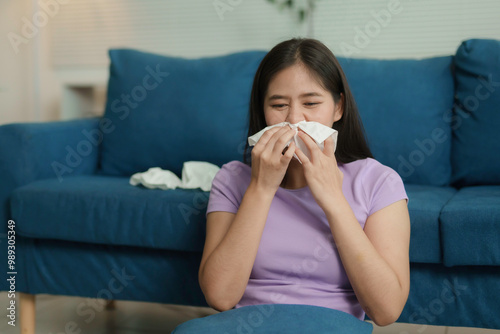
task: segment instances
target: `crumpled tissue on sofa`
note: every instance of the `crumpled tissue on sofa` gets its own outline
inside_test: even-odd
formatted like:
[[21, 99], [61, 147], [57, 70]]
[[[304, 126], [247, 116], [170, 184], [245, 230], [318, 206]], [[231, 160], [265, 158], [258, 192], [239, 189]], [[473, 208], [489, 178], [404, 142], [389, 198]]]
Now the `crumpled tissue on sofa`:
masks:
[[190, 189], [200, 188], [204, 191], [210, 191], [213, 179], [220, 168], [213, 164], [207, 162], [197, 161], [190, 161], [183, 164], [182, 175], [182, 179], [172, 172], [168, 170], [164, 170], [159, 167], [155, 167], [149, 168], [147, 172], [136, 173], [131, 176], [129, 183], [134, 186], [140, 185], [140, 184], [149, 189], [163, 189], [163, 190], [179, 188]]

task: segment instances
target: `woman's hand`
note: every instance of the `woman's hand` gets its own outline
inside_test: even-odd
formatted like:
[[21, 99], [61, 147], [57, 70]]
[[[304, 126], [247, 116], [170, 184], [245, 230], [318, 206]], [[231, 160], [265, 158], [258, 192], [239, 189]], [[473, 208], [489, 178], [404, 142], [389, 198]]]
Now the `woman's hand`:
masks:
[[295, 130], [287, 126], [273, 128], [265, 132], [254, 147], [251, 153], [252, 159], [252, 181], [258, 187], [267, 191], [276, 192], [280, 185], [286, 172], [295, 150], [295, 145], [293, 141], [283, 155], [287, 142], [294, 138]]
[[304, 169], [304, 175], [308, 185], [316, 201], [324, 211], [329, 206], [330, 206], [343, 196], [342, 188], [343, 178], [343, 174], [338, 167], [334, 152], [334, 146], [333, 139], [330, 137], [325, 140], [323, 152], [310, 136], [300, 130], [298, 134], [311, 153], [311, 160], [297, 146], [295, 152], [301, 161]]

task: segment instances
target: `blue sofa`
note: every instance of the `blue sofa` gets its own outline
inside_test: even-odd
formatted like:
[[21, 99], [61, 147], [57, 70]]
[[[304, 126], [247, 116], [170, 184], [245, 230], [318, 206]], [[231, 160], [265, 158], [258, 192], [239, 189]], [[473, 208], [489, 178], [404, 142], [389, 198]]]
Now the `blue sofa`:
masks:
[[[153, 190], [129, 185], [129, 176], [155, 166], [170, 170], [180, 176], [184, 161], [207, 161], [220, 166], [230, 160], [241, 160], [246, 140], [248, 104], [253, 77], [265, 51], [251, 51], [200, 59], [183, 59], [123, 49], [110, 51], [111, 61], [106, 110], [103, 117], [56, 122], [7, 124], [0, 126], [0, 186], [1, 256], [6, 261], [8, 243], [15, 243], [13, 267], [2, 270], [1, 291], [13, 290], [9, 277], [15, 277], [14, 291], [30, 294], [51, 294], [203, 306], [208, 306], [198, 284], [197, 275], [205, 235], [205, 211], [209, 193], [199, 189]], [[408, 195], [412, 230], [410, 250], [411, 268], [411, 289], [409, 299], [398, 321], [426, 325], [468, 326], [500, 329], [500, 141], [497, 134], [500, 127], [500, 41], [475, 39], [462, 42], [455, 55], [416, 60], [339, 59], [355, 96], [372, 151], [376, 159], [396, 170], [403, 177]], [[85, 322], [91, 307], [84, 305], [75, 310]]]

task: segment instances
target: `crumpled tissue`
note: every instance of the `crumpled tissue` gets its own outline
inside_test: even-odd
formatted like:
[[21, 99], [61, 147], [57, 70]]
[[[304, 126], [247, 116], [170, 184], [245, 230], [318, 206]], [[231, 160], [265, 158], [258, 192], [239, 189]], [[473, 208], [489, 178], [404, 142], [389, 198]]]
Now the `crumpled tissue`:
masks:
[[[310, 121], [303, 121], [293, 124], [286, 122], [282, 122], [265, 128], [248, 138], [249, 146], [254, 146], [265, 132], [270, 129], [279, 126], [281, 127], [289, 125], [291, 128], [296, 130], [294, 137], [286, 144], [287, 148], [293, 140], [296, 146], [310, 159], [311, 157], [309, 150], [305, 144], [298, 135], [298, 129], [300, 129], [310, 136], [323, 151], [324, 146], [324, 142], [328, 137], [332, 137], [334, 145], [334, 152], [336, 148], [338, 133], [335, 129], [324, 125], [318, 122]], [[300, 162], [301, 162], [297, 155], [294, 152], [294, 157]]]
[[159, 167], [153, 167], [148, 169], [148, 171], [140, 173], [136, 173], [131, 176], [129, 183], [134, 186], [136, 186], [140, 184], [149, 189], [163, 189], [163, 190], [179, 188], [190, 189], [200, 188], [204, 191], [210, 191], [213, 179], [220, 169], [218, 166], [207, 162], [195, 161], [190, 161], [183, 164], [182, 175], [182, 179], [179, 179], [176, 174], [168, 170], [164, 170]]

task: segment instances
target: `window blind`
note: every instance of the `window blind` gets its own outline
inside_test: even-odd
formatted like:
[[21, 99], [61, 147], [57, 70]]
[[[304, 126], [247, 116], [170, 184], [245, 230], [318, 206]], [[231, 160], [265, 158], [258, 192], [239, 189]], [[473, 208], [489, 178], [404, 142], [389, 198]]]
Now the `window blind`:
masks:
[[[108, 61], [107, 50], [111, 48], [127, 47], [158, 53], [191, 58], [223, 54], [250, 49], [269, 49], [279, 41], [295, 36], [305, 36], [308, 24], [298, 24], [296, 15], [286, 10], [281, 11], [275, 6], [264, 0], [185, 0], [181, 1], [151, 0], [72, 0], [63, 5], [51, 21], [52, 49], [52, 61], [55, 68], [105, 67]], [[473, 2], [462, 0], [318, 0], [313, 17], [313, 37], [323, 40], [338, 56], [381, 58], [417, 58], [453, 54], [462, 40], [475, 37], [500, 39], [500, 2], [496, 0], [480, 0]], [[390, 17], [383, 17], [386, 12], [390, 13]]]

